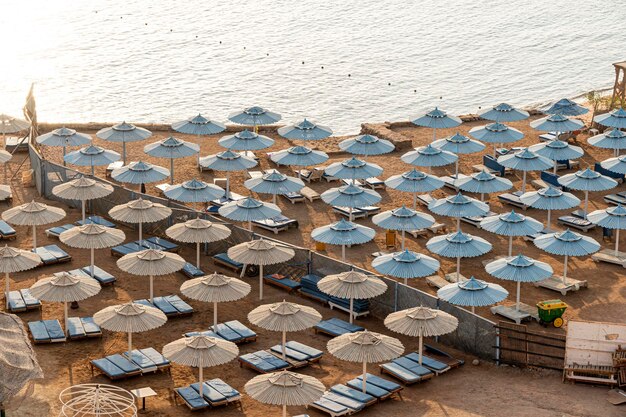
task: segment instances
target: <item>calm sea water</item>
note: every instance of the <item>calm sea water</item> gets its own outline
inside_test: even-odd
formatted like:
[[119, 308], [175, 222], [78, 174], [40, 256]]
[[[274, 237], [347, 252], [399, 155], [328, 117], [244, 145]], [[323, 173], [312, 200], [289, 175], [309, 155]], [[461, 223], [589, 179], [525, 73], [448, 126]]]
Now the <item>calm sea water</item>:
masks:
[[462, 0], [439, 2], [416, 0], [315, 1], [311, 0], [196, 0], [174, 1], [134, 0], [80, 1], [1, 1], [0, 36], [3, 45], [0, 84], [0, 112], [19, 114], [30, 83], [35, 81], [39, 118], [45, 121], [118, 121], [169, 122], [199, 113], [224, 121], [231, 111], [257, 104], [282, 114], [288, 122], [307, 116], [331, 127], [338, 133], [357, 133], [360, 123], [368, 121], [403, 120], [436, 104], [454, 113], [465, 113], [502, 101], [523, 105], [574, 95], [595, 88], [611, 86], [614, 73], [610, 63], [626, 59], [626, 36], [617, 19], [626, 11], [626, 1]]

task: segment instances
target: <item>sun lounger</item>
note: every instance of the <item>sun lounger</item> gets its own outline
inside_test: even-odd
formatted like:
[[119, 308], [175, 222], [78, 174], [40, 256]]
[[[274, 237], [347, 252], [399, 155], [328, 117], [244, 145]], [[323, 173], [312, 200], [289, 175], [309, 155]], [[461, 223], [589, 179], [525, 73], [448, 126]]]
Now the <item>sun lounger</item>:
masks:
[[209, 403], [205, 399], [199, 395], [198, 391], [191, 387], [184, 387], [182, 388], [176, 388], [175, 390], [177, 394], [189, 408], [190, 410], [195, 411], [202, 410], [210, 407]]
[[365, 185], [372, 189], [376, 190], [377, 189], [384, 189], [385, 185], [384, 181], [376, 177], [365, 178]]
[[135, 242], [128, 242], [121, 245], [111, 248], [111, 254], [117, 257], [121, 257], [125, 255], [141, 251], [147, 249]]
[[95, 359], [90, 362], [91, 365], [92, 375], [95, 367], [96, 368], [110, 379], [115, 380], [141, 375], [141, 368], [120, 354], [115, 354], [99, 359]]
[[[285, 351], [286, 357], [295, 361], [310, 363], [318, 362], [323, 354], [323, 352], [305, 345], [299, 344], [299, 347], [307, 347], [303, 350], [309, 350], [315, 354], [313, 355], [294, 349], [287, 344]], [[279, 356], [282, 356], [282, 345], [276, 345], [269, 348], [273, 353]]]
[[494, 216], [498, 214], [492, 211], [489, 211], [489, 212], [481, 216], [466, 217], [462, 217], [461, 220], [463, 222], [471, 225], [475, 227], [480, 228], [480, 225], [481, 221], [487, 217]]
[[381, 209], [377, 206], [367, 206], [365, 207], [361, 207], [358, 209], [366, 213], [366, 217], [370, 217], [379, 213]]
[[5, 150], [10, 153], [21, 152], [28, 152], [28, 136], [24, 137], [12, 136], [7, 136], [4, 138], [5, 142]]
[[[321, 302], [328, 305], [332, 308], [337, 308], [343, 311], [349, 312], [349, 300], [330, 296], [320, 291], [317, 287], [317, 282], [322, 278], [314, 274], [309, 274], [302, 277], [300, 281], [301, 287], [299, 291], [301, 295]], [[354, 300], [352, 312], [354, 316], [364, 316], [369, 314], [369, 300]]]
[[38, 247], [32, 250], [35, 253], [39, 255], [42, 261], [43, 265], [49, 265], [59, 263], [67, 262], [71, 261], [71, 256], [66, 252], [56, 245], [46, 245], [48, 246]]
[[228, 257], [227, 253], [220, 253], [212, 256], [212, 258], [214, 263], [221, 266], [236, 272], [239, 273], [244, 266], [243, 264], [235, 261]]
[[195, 331], [187, 332], [183, 334], [184, 337], [201, 336], [214, 337], [218, 338], [221, 337], [211, 330], [207, 330], [203, 331]]
[[173, 252], [177, 252], [180, 248], [179, 244], [174, 243], [163, 238], [153, 236], [145, 240], [148, 242], [158, 245], [162, 247], [164, 251]]
[[606, 169], [601, 166], [601, 163], [597, 162], [594, 165], [594, 171], [595, 171], [605, 176], [607, 176], [614, 179], [620, 183], [622, 183], [625, 181], [626, 177], [624, 174], [620, 174]]
[[329, 335], [333, 337], [339, 336], [348, 333], [352, 333], [365, 330], [362, 326], [355, 325], [340, 319], [336, 318], [331, 318], [331, 319], [320, 321], [314, 328], [315, 333], [320, 333]]
[[398, 379], [407, 385], [428, 380], [436, 375], [429, 369], [405, 357], [401, 357], [396, 359], [391, 362], [380, 365], [381, 372], [386, 373]]
[[[113, 285], [116, 280], [115, 276], [114, 276], [106, 271], [95, 265], [94, 264], [93, 273], [93, 278], [97, 280], [101, 285]], [[91, 277], [91, 266], [87, 266], [80, 269], [83, 273]]]
[[453, 174], [439, 177], [440, 179], [444, 181], [444, 187], [446, 187], [458, 192], [459, 188], [455, 185], [457, 181], [465, 178], [469, 178], [469, 176], [461, 173], [460, 174], [459, 172], [458, 177]]
[[365, 408], [365, 404], [353, 399], [341, 395], [331, 391], [328, 391], [318, 400], [312, 403], [311, 406], [323, 412], [328, 413], [331, 417], [335, 417], [353, 414]]
[[363, 187], [365, 185], [360, 180], [354, 179], [340, 179], [341, 183], [346, 186], [350, 185], [354, 185], [359, 187]]
[[278, 274], [273, 274], [269, 275], [264, 275], [264, 282], [281, 288], [286, 290], [289, 292], [297, 291], [301, 287], [300, 283], [291, 279], [287, 276], [282, 275]]
[[498, 199], [502, 204], [506, 204], [511, 205], [515, 207], [522, 208], [520, 209], [525, 210], [530, 207], [529, 206], [523, 203], [518, 195], [511, 193], [504, 193], [497, 196]]
[[[400, 385], [395, 382], [386, 379], [379, 376], [367, 373], [367, 384], [372, 384], [393, 394], [401, 392], [404, 388]], [[364, 380], [362, 376], [358, 376], [356, 379], [360, 381]], [[362, 387], [362, 383], [360, 386]]]
[[616, 192], [618, 193], [605, 195], [603, 198], [606, 203], [616, 205], [626, 205], [626, 192]]
[[311, 202], [313, 202], [316, 200], [321, 199], [321, 197], [319, 193], [318, 193], [314, 190], [308, 187], [305, 187], [300, 190], [300, 194]]
[[239, 359], [240, 366], [249, 368], [261, 373], [268, 373], [290, 368], [290, 364], [274, 355], [266, 351], [257, 351], [259, 352], [250, 353], [239, 356], [238, 361]]
[[367, 406], [371, 406], [377, 402], [377, 398], [367, 393], [363, 393], [362, 390], [357, 390], [342, 384], [338, 384], [331, 387], [330, 391], [359, 402], [365, 404], [367, 408]]
[[296, 341], [287, 341], [286, 344], [287, 348], [303, 353], [309, 356], [309, 361], [317, 361], [323, 356], [324, 352]]
[[236, 193], [229, 191], [229, 198], [226, 198], [226, 196], [221, 197], [220, 199], [213, 200], [208, 204], [218, 207], [220, 207], [230, 202], [237, 201], [244, 199], [245, 197]]
[[241, 343], [255, 341], [257, 338], [257, 334], [237, 320], [233, 320], [224, 323], [218, 324], [214, 330], [213, 326], [209, 329], [215, 331], [218, 336], [235, 343]]
[[420, 194], [422, 195], [417, 195], [416, 198], [417, 203], [424, 206], [428, 206], [431, 202], [435, 201], [435, 198], [431, 197], [433, 196], [429, 194]]
[[305, 169], [299, 170], [293, 171], [300, 179], [309, 183], [321, 180], [324, 174], [324, 169], [314, 168], [313, 170], [309, 170]]
[[170, 370], [171, 362], [161, 354], [155, 348], [145, 348], [143, 349], [134, 349], [129, 356], [128, 352], [124, 352], [123, 356], [141, 369], [141, 374], [152, 373], [158, 371]]
[[46, 235], [49, 237], [53, 237], [58, 238], [60, 234], [77, 226], [73, 224], [63, 224], [65, 225], [57, 226], [53, 227], [45, 230]]
[[[365, 385], [365, 392], [370, 395], [376, 398], [380, 401], [383, 401], [390, 398], [393, 394], [393, 393], [379, 386], [374, 384], [368, 379]], [[358, 390], [362, 390], [364, 385], [362, 379], [358, 377], [351, 380], [346, 383], [347, 386]]]
[[188, 262], [186, 262], [184, 266], [180, 271], [181, 272], [187, 277], [191, 279], [194, 278], [200, 277], [205, 275], [204, 271], [198, 268], [194, 265]]
[[80, 226], [80, 225], [89, 224], [95, 224], [106, 227], [115, 228], [118, 226], [116, 224], [109, 221], [100, 216], [97, 216], [93, 215], [95, 216], [90, 216], [85, 219], [85, 221], [81, 220], [80, 220], [75, 223]]
[[[437, 360], [426, 355], [422, 355], [422, 365], [427, 368], [431, 370], [438, 375], [445, 372], [449, 371], [451, 369], [449, 365], [443, 362]], [[411, 352], [403, 357], [413, 361], [419, 365], [419, 355], [415, 352]]]
[[557, 223], [565, 226], [569, 228], [572, 228], [580, 230], [584, 232], [588, 232], [589, 230], [594, 229], [596, 225], [585, 219], [580, 218], [576, 216], [571, 216], [565, 215], [567, 216], [560, 216], [557, 221]]
[[0, 220], [0, 238], [9, 240], [17, 238], [17, 234], [14, 228], [12, 227], [7, 223], [3, 220]]
[[462, 359], [454, 358], [453, 356], [446, 352], [433, 346], [428, 344], [424, 344], [424, 351], [427, 352], [430, 358], [436, 359], [441, 362], [445, 363], [452, 368], [456, 368], [464, 365], [465, 361]]
[[100, 327], [94, 322], [92, 317], [86, 317], [82, 318], [78, 317], [69, 317], [68, 320], [68, 336], [70, 340], [77, 339], [92, 337], [102, 337], [102, 331]]
[[281, 194], [282, 197], [286, 199], [293, 204], [305, 202], [305, 198], [301, 193], [297, 192], [292, 192], [285, 194]]
[[106, 169], [106, 176], [109, 177], [111, 176], [112, 172], [116, 169], [123, 167], [123, 161], [116, 161], [109, 164]]
[[281, 231], [287, 230], [292, 227], [297, 229], [299, 225], [298, 221], [296, 219], [292, 219], [281, 214], [280, 214], [272, 218], [264, 220], [252, 221], [253, 225], [260, 228], [271, 231], [275, 234], [277, 234]]
[[505, 167], [499, 163], [497, 161], [492, 155], [483, 155], [483, 164], [491, 174], [503, 177], [507, 174], [511, 172], [511, 169]]
[[507, 155], [511, 153], [515, 153], [523, 149], [523, 147], [515, 147], [509, 148], [499, 147], [501, 148], [496, 148], [496, 153], [498, 157], [501, 156]]
[[9, 311], [12, 313], [16, 313], [41, 308], [41, 302], [30, 294], [30, 289], [22, 289], [18, 290], [10, 291], [8, 295], [9, 305]]
[[569, 189], [568, 188], [561, 185], [558, 180], [560, 176], [551, 172], [547, 171], [542, 171], [540, 174], [540, 179], [547, 184], [564, 191], [569, 191]]
[[351, 216], [353, 220], [355, 219], [367, 217], [367, 213], [364, 211], [358, 208], [353, 208], [350, 212], [350, 208], [346, 207], [336, 206], [332, 206], [332, 211], [347, 218], [349, 218], [351, 214]]
[[58, 320], [42, 320], [36, 321], [28, 322], [28, 326], [32, 339], [35, 344], [50, 343], [64, 342], [67, 340], [64, 332]]
[[[325, 182], [339, 181], [339, 178], [328, 175], [327, 175], [324, 170], [323, 173], [321, 177], [323, 179], [327, 181]], [[321, 168], [315, 168], [318, 169], [323, 169]]]
[[[212, 407], [220, 406], [241, 401], [241, 393], [219, 378], [208, 380], [203, 382], [203, 391], [202, 395], [204, 400]], [[189, 386], [199, 394], [199, 383], [194, 383]]]
[[193, 308], [179, 297], [176, 295], [170, 295], [162, 297], [153, 297], [153, 303], [151, 303], [146, 299], [136, 300], [135, 302], [140, 304], [157, 308], [163, 312], [167, 317], [174, 317], [190, 315], [193, 313]]

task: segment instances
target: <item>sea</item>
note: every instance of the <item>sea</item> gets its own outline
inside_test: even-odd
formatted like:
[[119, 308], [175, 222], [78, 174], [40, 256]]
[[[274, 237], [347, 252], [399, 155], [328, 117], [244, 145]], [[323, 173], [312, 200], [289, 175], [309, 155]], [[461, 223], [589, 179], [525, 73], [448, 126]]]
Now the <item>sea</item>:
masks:
[[0, 112], [19, 116], [27, 93], [33, 82], [39, 120], [51, 122], [149, 122], [168, 123], [199, 114], [224, 122], [230, 113], [251, 106], [261, 106], [281, 114], [285, 123], [297, 122], [305, 117], [330, 127], [338, 134], [357, 134], [361, 123], [406, 120], [437, 106], [453, 114], [471, 113], [503, 101], [524, 107], [613, 86], [613, 62], [626, 60], [626, 33], [623, 27], [626, 1], [516, 0], [463, 0], [443, 1], [407, 0], [186, 0], [170, 1], [148, 0], [0, 0]]

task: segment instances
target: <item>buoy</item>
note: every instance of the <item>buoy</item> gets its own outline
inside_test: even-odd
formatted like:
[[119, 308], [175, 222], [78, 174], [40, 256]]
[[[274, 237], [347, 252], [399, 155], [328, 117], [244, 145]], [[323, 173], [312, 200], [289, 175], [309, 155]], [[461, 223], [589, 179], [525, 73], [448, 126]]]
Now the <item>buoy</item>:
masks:
[[305, 64], [305, 61], [302, 61], [302, 64]]
[[414, 89], [414, 93], [418, 92], [416, 91], [418, 90]]
[[388, 82], [388, 86], [391, 86], [391, 84], [392, 83]]
[[324, 69], [324, 66], [321, 66], [321, 69]]
[[219, 41], [219, 44], [222, 44], [222, 41]]
[[348, 74], [348, 77], [351, 77], [351, 74]]

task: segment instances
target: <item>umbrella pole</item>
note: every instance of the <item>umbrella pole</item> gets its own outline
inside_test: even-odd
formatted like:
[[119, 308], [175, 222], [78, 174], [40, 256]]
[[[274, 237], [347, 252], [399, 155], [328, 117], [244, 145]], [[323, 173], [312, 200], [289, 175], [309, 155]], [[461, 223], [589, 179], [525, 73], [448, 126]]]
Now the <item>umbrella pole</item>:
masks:
[[481, 202], [484, 202], [484, 193], [481, 193]]
[[457, 283], [460, 282], [460, 263], [461, 257], [457, 255], [456, 270], [456, 275]]
[[616, 234], [615, 251], [614, 256], [617, 257], [619, 252], [618, 253], [619, 241], [619, 236], [620, 228], [616, 229]]
[[354, 301], [353, 297], [350, 298], [349, 313], [349, 321], [351, 325], [353, 322], [353, 307]]
[[170, 158], [170, 185], [173, 185], [174, 183], [174, 162], [173, 158]]
[[66, 163], [65, 159], [66, 153], [66, 146], [63, 146], [63, 166], [66, 167]]
[[509, 259], [512, 255], [512, 252], [513, 236], [509, 236], [508, 254]]
[[364, 359], [363, 364], [363, 375], [362, 380], [363, 378], [362, 391], [364, 393], [366, 393], [367, 372], [367, 363]]
[[129, 357], [130, 357], [132, 350], [132, 332], [128, 332], [128, 353]]
[[345, 245], [342, 245], [342, 260], [344, 263], [346, 259], [345, 258]]
[[226, 183], [226, 192], [225, 194], [226, 202], [228, 202], [230, 194], [229, 191], [230, 187], [230, 173], [228, 170], [227, 174]]
[[201, 398], [203, 394], [203, 368], [202, 363], [200, 363], [199, 370], [199, 394]]
[[196, 252], [196, 266], [199, 270], [200, 268], [200, 243], [198, 242], [195, 244], [197, 245]]
[[127, 142], [123, 141], [123, 164], [125, 167], [126, 163], [126, 143]]
[[217, 314], [217, 302], [213, 302], [214, 311], [213, 312], [214, 324], [213, 329], [215, 332], [216, 327], [218, 323]]
[[66, 336], [68, 333], [68, 306], [67, 302], [64, 302], [64, 332]]
[[585, 220], [587, 218], [588, 204], [588, 197], [589, 191], [587, 190], [585, 190], [585, 200], [583, 213], [584, 217]]
[[519, 312], [520, 310], [520, 300], [521, 282], [519, 281], [517, 281], [517, 285], [516, 304], [516, 311]]
[[547, 218], [547, 225], [548, 231], [551, 231], [551, 209], [548, 209]]
[[259, 299], [262, 300], [263, 298], [263, 264], [259, 265]]
[[10, 290], [10, 281], [9, 274], [7, 271], [5, 274], [5, 301], [7, 311], [9, 308], [9, 298], [8, 298]]
[[553, 168], [553, 172], [556, 176], [557, 172], [557, 167], [558, 161], [556, 160], [555, 159]]
[[248, 222], [248, 230], [251, 231], [252, 231], [252, 222], [250, 219]]
[[153, 277], [151, 274], [149, 278], [150, 280], [150, 302], [152, 305], [153, 301]]
[[419, 363], [420, 367], [422, 365], [423, 357], [423, 337], [422, 332], [420, 329], [419, 336], [418, 349], [419, 359]]
[[85, 221], [85, 212], [86, 208], [85, 207], [86, 203], [85, 200], [81, 200], [81, 208], [83, 224]]
[[95, 168], [93, 164], [91, 166], [91, 175], [94, 176], [95, 174]]
[[143, 240], [142, 239], [142, 222], [139, 222], [139, 241]]
[[90, 262], [91, 260], [90, 269], [90, 274], [93, 279], [94, 277], [94, 273], [95, 255], [95, 250], [96, 249], [92, 248], [90, 250]]
[[497, 159], [497, 157], [496, 144], [494, 141], [493, 146], [493, 155], [494, 159]]
[[408, 278], [404, 278], [404, 285], [407, 285], [408, 287]]
[[471, 309], [471, 311], [474, 315], [475, 311], [475, 306], [472, 306]]
[[287, 408], [286, 404], [283, 404], [282, 407], [282, 415], [283, 417], [287, 417]]
[[283, 330], [282, 335], [282, 358], [285, 362], [286, 360], [286, 331]]
[[417, 193], [416, 191], [413, 195], [413, 210], [416, 210], [417, 200]]
[[460, 219], [462, 218], [458, 217], [456, 220], [456, 224], [457, 232], [460, 231]]
[[401, 243], [401, 248], [404, 252], [405, 248], [405, 230], [402, 230], [401, 233], [402, 240]]
[[459, 161], [458, 157], [455, 164], [455, 179], [458, 179]]
[[36, 229], [36, 225], [34, 225], [32, 226], [33, 242], [33, 249], [36, 249], [37, 247]]
[[277, 194], [272, 194], [272, 202], [275, 206], [277, 203]]
[[522, 193], [525, 193], [526, 185], [526, 172], [524, 169], [523, 173], [522, 186], [522, 190], [521, 188]]
[[568, 255], [565, 255], [564, 264], [564, 268], [563, 279], [562, 281], [564, 285], [568, 285], [566, 284], [567, 280], [567, 275], [568, 259]]

